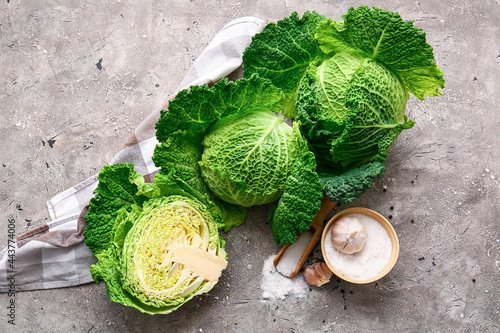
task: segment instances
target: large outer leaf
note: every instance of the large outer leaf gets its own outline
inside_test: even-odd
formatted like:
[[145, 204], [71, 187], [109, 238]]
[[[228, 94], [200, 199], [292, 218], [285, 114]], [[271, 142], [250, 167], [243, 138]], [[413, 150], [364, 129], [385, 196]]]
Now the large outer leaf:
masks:
[[356, 9], [350, 8], [347, 14], [342, 16], [344, 23], [336, 22], [330, 19], [319, 24], [316, 37], [323, 51], [328, 54], [344, 52], [357, 53], [375, 60], [383, 64], [393, 72], [401, 77], [407, 88], [411, 92], [419, 99], [440, 95], [439, 88], [444, 88], [444, 81], [442, 72], [435, 63], [432, 47], [426, 41], [426, 36], [422, 29], [414, 26], [412, 21], [403, 21], [398, 13], [375, 8], [371, 9], [366, 6], [361, 6]]
[[215, 122], [229, 115], [243, 113], [254, 110], [268, 110], [276, 113], [280, 113], [283, 96], [281, 90], [272, 85], [270, 81], [255, 76], [233, 82], [223, 79], [214, 84], [211, 88], [207, 85], [193, 86], [188, 90], [183, 90], [169, 103], [168, 110], [162, 110], [160, 117], [156, 125], [156, 136], [160, 143], [167, 142], [171, 136], [183, 134], [196, 135], [202, 134]]
[[137, 194], [139, 185], [144, 182], [142, 175], [135, 171], [132, 164], [115, 164], [117, 165], [104, 166], [101, 170], [98, 176], [99, 184], [95, 191], [96, 196], [91, 199], [87, 215], [85, 217], [88, 224], [84, 231], [85, 242], [95, 255], [108, 248], [112, 234], [113, 225], [120, 210], [123, 209], [127, 211], [134, 209], [142, 209], [142, 205], [147, 198], [145, 196]]
[[329, 170], [325, 169], [319, 172], [319, 177], [326, 195], [328, 195], [332, 201], [342, 204], [346, 204], [355, 200], [371, 187], [373, 182], [376, 177], [381, 178], [385, 172], [385, 167], [382, 162], [383, 159], [375, 158], [366, 164], [341, 173], [334, 173]]
[[326, 18], [314, 12], [306, 12], [301, 19], [295, 11], [291, 16], [275, 23], [270, 23], [259, 33], [254, 36], [251, 44], [245, 51], [243, 55], [243, 62], [244, 76], [249, 77], [256, 73], [260, 76], [270, 79], [274, 84], [285, 92], [284, 114], [290, 118], [293, 114], [293, 105], [298, 85], [309, 64], [323, 55], [314, 37], [318, 23]]
[[300, 139], [300, 135], [297, 124], [293, 127], [297, 134], [298, 142], [300, 149], [297, 158], [295, 159], [290, 172], [287, 178], [283, 193], [270, 219], [274, 240], [277, 244], [286, 245], [295, 242], [299, 234], [305, 233], [309, 228], [314, 217], [320, 208], [323, 190], [316, 169], [316, 164], [314, 154], [308, 150], [306, 143]]
[[164, 142], [156, 146], [152, 158], [156, 166], [160, 168], [159, 174], [169, 174], [174, 173], [181, 179], [198, 191], [203, 193], [206, 192], [205, 185], [201, 177], [201, 171], [198, 162], [200, 161], [203, 149], [201, 143], [200, 135], [192, 135], [186, 134], [184, 135], [175, 135], [170, 137]]

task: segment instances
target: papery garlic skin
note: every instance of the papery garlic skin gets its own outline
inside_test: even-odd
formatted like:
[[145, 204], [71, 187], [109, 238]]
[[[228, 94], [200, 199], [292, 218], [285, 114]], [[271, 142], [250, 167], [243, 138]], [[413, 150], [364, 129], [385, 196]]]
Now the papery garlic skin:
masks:
[[329, 282], [331, 277], [333, 276], [333, 272], [329, 268], [324, 262], [319, 262], [307, 267], [304, 272], [304, 277], [307, 283], [310, 285], [319, 287]]
[[346, 254], [352, 254], [362, 250], [367, 238], [367, 232], [365, 226], [361, 223], [357, 217], [347, 215], [335, 222], [331, 229], [331, 241], [335, 248], [340, 252]]

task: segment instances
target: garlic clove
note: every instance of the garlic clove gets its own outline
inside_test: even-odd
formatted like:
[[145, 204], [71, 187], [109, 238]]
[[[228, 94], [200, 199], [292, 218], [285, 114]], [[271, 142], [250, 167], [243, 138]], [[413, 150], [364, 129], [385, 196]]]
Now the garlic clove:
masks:
[[347, 215], [336, 221], [331, 229], [331, 240], [333, 245], [339, 252], [347, 254], [352, 254], [362, 250], [366, 241], [367, 233], [365, 226], [361, 223], [357, 217]]
[[331, 277], [334, 275], [327, 265], [323, 262], [319, 263], [319, 262], [307, 267], [304, 272], [304, 277], [307, 283], [310, 285], [319, 287], [329, 282]]

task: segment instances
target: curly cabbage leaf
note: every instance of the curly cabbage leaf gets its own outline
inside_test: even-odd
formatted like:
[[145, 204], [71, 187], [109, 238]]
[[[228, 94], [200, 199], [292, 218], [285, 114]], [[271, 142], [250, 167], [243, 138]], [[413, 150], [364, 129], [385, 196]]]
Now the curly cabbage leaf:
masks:
[[156, 166], [160, 167], [159, 174], [167, 174], [176, 173], [179, 178], [183, 180], [196, 190], [203, 193], [205, 192], [205, 186], [201, 178], [201, 171], [198, 162], [201, 159], [202, 149], [199, 136], [186, 134], [182, 136], [179, 135], [170, 137], [164, 142], [156, 146], [152, 158]]
[[422, 29], [413, 26], [413, 21], [404, 21], [397, 13], [376, 8], [371, 9], [366, 6], [361, 6], [356, 9], [350, 8], [347, 14], [343, 15], [344, 23], [339, 23], [330, 19], [318, 25], [316, 37], [322, 51], [328, 54], [342, 53], [346, 52], [359, 54], [364, 57], [373, 59], [382, 64], [401, 78], [405, 87], [418, 98], [422, 100], [427, 96], [431, 97], [442, 95], [438, 88], [444, 88], [443, 73], [435, 63], [433, 49], [426, 41], [426, 36]]
[[174, 135], [203, 135], [208, 128], [220, 119], [230, 115], [245, 113], [254, 110], [267, 110], [277, 113], [281, 112], [282, 94], [281, 90], [272, 85], [270, 81], [262, 79], [256, 76], [251, 77], [234, 82], [224, 78], [210, 87], [206, 84], [201, 86], [193, 86], [178, 93], [174, 99], [169, 102], [168, 109], [161, 111], [160, 117], [155, 126], [157, 139], [161, 143], [167, 142]]
[[122, 210], [129, 212], [135, 209], [141, 209], [148, 197], [138, 194], [138, 184], [144, 183], [143, 176], [134, 170], [132, 164], [119, 164], [112, 166], [104, 166], [101, 170], [98, 177], [99, 181], [99, 185], [94, 192], [96, 196], [91, 199], [89, 208], [86, 216], [86, 220], [89, 226], [84, 231], [85, 243], [90, 248], [94, 255], [108, 248], [110, 242], [113, 226], [119, 212]]
[[324, 56], [315, 38], [316, 28], [320, 22], [327, 19], [315, 12], [307, 11], [301, 19], [296, 11], [288, 18], [267, 25], [262, 32], [255, 35], [250, 46], [243, 52], [243, 62], [244, 78], [257, 74], [261, 77], [271, 80], [273, 84], [282, 89], [284, 93], [283, 114], [288, 117], [293, 117], [296, 91], [301, 79], [310, 63]]
[[[142, 312], [150, 314], [164, 314], [169, 313], [197, 295], [208, 292], [217, 283], [222, 271], [227, 265], [224, 241], [218, 235], [217, 227], [224, 216], [217, 206], [200, 193], [172, 174], [155, 176], [154, 183], [146, 184], [141, 175], [133, 170], [132, 164], [118, 164], [104, 167], [99, 174], [99, 184], [95, 192], [97, 196], [92, 199], [86, 219], [88, 224], [84, 231], [85, 241], [99, 261], [91, 267], [91, 273], [97, 284], [102, 280], [107, 284], [107, 292], [111, 300], [137, 309]], [[103, 237], [108, 242], [96, 242]], [[137, 199], [124, 201], [127, 197]], [[121, 205], [113, 204], [121, 201]]]
[[[285, 245], [290, 244], [295, 242], [299, 234], [302, 234], [309, 230], [311, 222], [320, 208], [323, 193], [322, 186], [316, 170], [317, 165], [313, 153], [310, 152], [305, 141], [299, 140], [298, 154], [293, 163], [289, 174], [286, 180], [282, 195], [270, 217], [270, 222], [274, 240], [278, 244]], [[300, 134], [297, 123], [294, 123], [294, 130], [299, 137]]]
[[381, 178], [385, 172], [385, 166], [379, 159], [375, 158], [375, 159], [366, 164], [356, 168], [351, 169], [342, 173], [331, 172], [331, 170], [320, 170], [318, 173], [319, 178], [325, 190], [325, 194], [332, 200], [340, 204], [346, 204], [354, 201], [370, 188], [375, 178]]

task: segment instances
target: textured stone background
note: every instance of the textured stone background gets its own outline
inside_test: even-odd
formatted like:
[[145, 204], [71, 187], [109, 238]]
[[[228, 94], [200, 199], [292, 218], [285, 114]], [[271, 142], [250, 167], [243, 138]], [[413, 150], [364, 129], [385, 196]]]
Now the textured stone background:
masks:
[[[274, 22], [296, 11], [314, 10], [337, 19], [350, 7], [365, 4], [395, 11], [425, 30], [447, 81], [444, 96], [421, 101], [411, 99], [407, 114], [418, 123], [414, 128], [403, 133], [390, 151], [386, 175], [352, 205], [371, 208], [390, 218], [400, 239], [400, 258], [390, 274], [375, 284], [355, 285], [334, 280], [324, 287], [311, 289], [304, 298], [289, 297], [281, 301], [263, 299], [260, 285], [263, 261], [278, 252], [266, 221], [266, 207], [255, 207], [244, 225], [225, 235], [231, 263], [219, 283], [209, 294], [197, 298], [170, 315], [153, 317], [109, 301], [104, 285], [91, 284], [72, 288], [18, 293], [16, 329], [7, 326], [6, 311], [0, 310], [0, 331], [29, 332], [408, 332], [500, 332], [500, 139], [499, 135], [500, 37], [500, 2], [496, 0], [468, 1], [464, 0], [374, 1], [268, 0], [264, 1], [204, 0], [33, 1], [3, 0], [0, 4], [0, 189], [0, 244], [6, 244], [8, 217], [18, 220], [17, 232], [24, 232], [48, 219], [44, 201], [95, 173], [110, 160], [138, 123], [173, 93], [192, 62], [222, 26], [233, 18], [250, 15]], [[6, 309], [8, 298], [0, 293], [0, 309]]]

